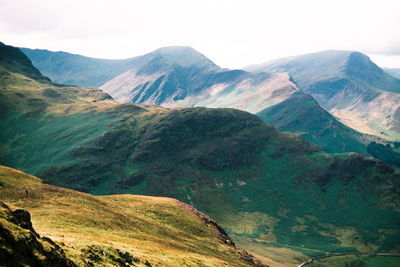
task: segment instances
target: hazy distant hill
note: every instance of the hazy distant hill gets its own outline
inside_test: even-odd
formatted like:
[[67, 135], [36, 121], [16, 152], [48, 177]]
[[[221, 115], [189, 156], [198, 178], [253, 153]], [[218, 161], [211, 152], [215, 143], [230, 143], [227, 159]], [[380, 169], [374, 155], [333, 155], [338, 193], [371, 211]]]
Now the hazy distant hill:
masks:
[[89, 86], [98, 87], [100, 86], [109, 80], [129, 69], [132, 65], [135, 59], [135, 58], [119, 60], [97, 59], [64, 52], [55, 52], [39, 49], [20, 48], [23, 53], [26, 54], [36, 68], [40, 70], [43, 75], [51, 78], [53, 82], [81, 86]]
[[[400, 216], [400, 174], [382, 162], [351, 153], [328, 154], [296, 135], [280, 132], [254, 115], [246, 112], [232, 109], [185, 108], [173, 110], [161, 107], [130, 104], [120, 104], [98, 89], [58, 85], [31, 78], [18, 71], [18, 66], [11, 69], [0, 60], [2, 90], [0, 96], [0, 156], [1, 162], [41, 177], [48, 183], [97, 194], [128, 193], [173, 197], [192, 205], [216, 219], [235, 240], [247, 240], [244, 248], [257, 248], [262, 255], [269, 257], [275, 254], [265, 248], [271, 245], [285, 247], [309, 255], [322, 254], [335, 251], [398, 251]], [[18, 54], [14, 47], [0, 46], [2, 50], [11, 49], [17, 53], [10, 59], [26, 61], [24, 69], [34, 69], [22, 53]], [[73, 205], [88, 204], [77, 199]], [[170, 221], [174, 218], [162, 215]]]
[[385, 71], [395, 77], [400, 79], [400, 68], [384, 68]]
[[344, 51], [325, 51], [316, 53], [280, 59], [249, 67], [246, 70], [257, 72], [263, 71], [286, 72], [290, 73], [295, 81], [302, 90], [312, 95], [321, 105], [325, 107], [334, 115], [340, 118], [342, 122], [359, 131], [382, 136], [395, 140], [400, 138], [400, 81], [388, 74], [377, 66], [366, 56], [358, 52]]

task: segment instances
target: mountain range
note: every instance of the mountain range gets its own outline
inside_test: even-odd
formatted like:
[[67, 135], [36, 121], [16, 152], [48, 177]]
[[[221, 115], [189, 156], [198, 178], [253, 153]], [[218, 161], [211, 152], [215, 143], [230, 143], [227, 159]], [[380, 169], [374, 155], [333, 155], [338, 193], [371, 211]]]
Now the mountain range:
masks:
[[[114, 68], [122, 72], [99, 87], [120, 102], [129, 102], [159, 105], [166, 107], [192, 107], [196, 106], [234, 108], [243, 110], [256, 114], [265, 121], [271, 123], [279, 129], [302, 135], [305, 139], [318, 145], [328, 152], [357, 152], [368, 156], [367, 145], [373, 141], [377, 141], [375, 137], [361, 133], [345, 125], [332, 115], [308, 94], [303, 92], [287, 73], [278, 73], [264, 72], [252, 73], [241, 70], [232, 70], [220, 68], [202, 54], [189, 47], [165, 47], [148, 54], [123, 61], [119, 60], [112, 61], [120, 67]], [[77, 85], [85, 85], [98, 86], [91, 79], [91, 75], [84, 81], [75, 80], [70, 74], [70, 68], [78, 70], [82, 68], [81, 64], [76, 62], [94, 62], [93, 67], [102, 64], [102, 68], [96, 69], [96, 73], [101, 70], [107, 73], [111, 73], [101, 59], [96, 59], [62, 53], [63, 57], [58, 53], [41, 50], [21, 49], [24, 53], [32, 59], [34, 65], [56, 82], [63, 82], [67, 79]], [[50, 62], [57, 63], [57, 75], [52, 74]], [[82, 75], [91, 73], [91, 68], [85, 68]], [[130, 69], [123, 72], [122, 67], [126, 68], [128, 60]], [[68, 63], [68, 68], [63, 68]], [[63, 77], [62, 81], [57, 77]]]
[[399, 116], [400, 112], [400, 80], [388, 74], [371, 61], [367, 56], [358, 52], [346, 51], [324, 51], [311, 54], [274, 60], [260, 65], [252, 66], [245, 69], [256, 72], [272, 71], [277, 72], [289, 72], [298, 85], [303, 91], [312, 95], [317, 102], [346, 125], [361, 132], [383, 137], [392, 140], [399, 140], [400, 126]]
[[[384, 252], [399, 252], [400, 210], [399, 172], [381, 161], [353, 153], [329, 154], [297, 135], [281, 132], [258, 117], [247, 112], [228, 108], [172, 108], [118, 102], [99, 89], [57, 84], [40, 75], [25, 55], [16, 48], [1, 44], [0, 65], [0, 128], [0, 163], [40, 177], [46, 183], [96, 195], [104, 195], [122, 193], [172, 197], [191, 205], [214, 218], [241, 247], [260, 256], [277, 261], [276, 254], [283, 253], [289, 254], [284, 261], [286, 265], [298, 263], [300, 257], [343, 251]], [[289, 97], [307, 97], [295, 85], [288, 74], [255, 74], [239, 71], [251, 80], [259, 76], [262, 82], [286, 76], [284, 93], [294, 91]], [[216, 74], [238, 72], [226, 70], [211, 70], [212, 63], [204, 59], [204, 65], [198, 66]], [[139, 74], [146, 75], [154, 73], [152, 66]], [[33, 213], [35, 203], [22, 206]], [[67, 244], [68, 237], [59, 236], [58, 242]], [[282, 117], [280, 109], [271, 111]], [[13, 194], [8, 202], [15, 203]], [[171, 68], [189, 67], [184, 64]], [[197, 81], [196, 76], [186, 82]], [[312, 97], [307, 96], [318, 107]]]

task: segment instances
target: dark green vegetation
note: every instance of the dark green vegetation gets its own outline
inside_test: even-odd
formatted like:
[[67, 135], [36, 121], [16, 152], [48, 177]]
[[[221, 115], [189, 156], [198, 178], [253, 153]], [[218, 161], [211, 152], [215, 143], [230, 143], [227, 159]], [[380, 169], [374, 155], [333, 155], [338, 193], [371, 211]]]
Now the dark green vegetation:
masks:
[[76, 266], [74, 263], [67, 259], [63, 250], [50, 239], [45, 237], [41, 238], [35, 231], [30, 220], [30, 214], [26, 211], [20, 209], [13, 211], [4, 203], [0, 201], [0, 254], [1, 266], [11, 266], [15, 267], [24, 266]]
[[373, 267], [392, 266], [400, 266], [400, 257], [393, 256], [393, 257], [388, 256], [370, 255], [345, 255], [343, 256], [337, 256], [330, 258], [324, 258], [315, 260], [311, 263], [306, 265], [308, 267], [332, 267], [353, 266]]
[[[246, 112], [230, 109], [215, 109], [197, 108], [172, 110], [158, 107], [127, 104], [121, 105], [109, 99], [101, 92], [91, 89], [46, 84], [27, 78], [19, 73], [9, 73], [8, 78], [1, 79], [2, 89], [1, 106], [5, 107], [0, 119], [0, 128], [5, 130], [0, 133], [0, 156], [5, 164], [42, 177], [46, 182], [97, 194], [130, 193], [173, 197], [192, 205], [216, 219], [232, 236], [294, 249], [309, 255], [338, 251], [399, 251], [400, 229], [400, 174], [380, 161], [367, 158], [353, 153], [327, 154], [317, 147], [292, 134], [280, 132], [257, 117]], [[52, 101], [50, 96], [61, 94], [63, 100]]]
[[[95, 196], [41, 183], [40, 179], [16, 170], [0, 165], [0, 198], [17, 209], [12, 211], [0, 201], [0, 262], [1, 266], [119, 266], [223, 266], [229, 263], [230, 266], [265, 266], [245, 251], [238, 249], [223, 229], [213, 219], [189, 206], [174, 199], [166, 198], [127, 195]], [[20, 208], [28, 210], [32, 215], [32, 223], [28, 212]], [[44, 237], [40, 238], [38, 232], [51, 238]], [[25, 190], [29, 192], [27, 197]]]
[[368, 146], [368, 152], [376, 158], [381, 160], [385, 162], [398, 168], [400, 168], [400, 145], [397, 141], [393, 144], [388, 143], [385, 145], [374, 142], [371, 142]]
[[21, 56], [21, 51], [17, 48], [11, 46], [7, 46], [0, 42], [0, 58], [2, 69], [5, 69], [0, 73], [2, 80], [6, 79], [9, 74], [8, 72], [15, 72], [23, 74], [29, 78], [37, 80], [41, 82], [50, 82], [50, 80], [42, 76], [40, 72], [35, 68], [33, 68], [30, 60], [26, 57]]
[[400, 103], [400, 80], [393, 77], [377, 66], [363, 53], [349, 51], [325, 51], [316, 53], [280, 59], [249, 67], [248, 70], [256, 72], [264, 71], [275, 72], [289, 72], [301, 90], [312, 95], [318, 103], [347, 125], [358, 131], [400, 141], [400, 121], [398, 116]]

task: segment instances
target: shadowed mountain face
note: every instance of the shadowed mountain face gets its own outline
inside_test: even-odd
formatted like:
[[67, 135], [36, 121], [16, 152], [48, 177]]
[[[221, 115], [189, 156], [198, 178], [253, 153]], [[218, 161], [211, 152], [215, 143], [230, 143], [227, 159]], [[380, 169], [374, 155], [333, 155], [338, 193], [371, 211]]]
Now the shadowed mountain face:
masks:
[[[90, 77], [83, 84], [89, 83], [91, 75], [102, 72], [108, 75], [112, 73], [116, 76], [100, 87], [118, 101], [161, 105], [165, 107], [192, 107], [197, 106], [234, 108], [243, 110], [256, 114], [265, 114], [261, 118], [282, 130], [289, 131], [300, 134], [307, 140], [320, 146], [329, 152], [355, 152], [366, 154], [366, 146], [369, 141], [365, 137], [340, 123], [323, 109], [314, 101], [301, 101], [301, 99], [309, 99], [292, 81], [290, 75], [283, 73], [250, 73], [245, 71], [221, 69], [200, 53], [189, 47], [165, 47], [148, 54], [125, 61], [111, 61], [115, 64], [130, 63], [123, 65], [129, 69], [119, 75], [115, 75], [118, 67], [106, 72], [109, 65], [100, 60], [62, 53], [65, 57], [64, 61], [72, 63], [68, 68], [58, 62], [47, 62], [45, 58], [57, 58], [59, 53], [46, 52], [46, 57], [41, 56], [42, 51], [22, 49], [44, 73], [51, 67], [50, 63], [57, 63], [55, 69], [56, 75], [50, 77], [57, 81], [67, 81], [57, 79], [71, 77], [69, 67], [81, 72], [83, 78]], [[290, 105], [286, 107], [285, 124], [281, 123], [281, 115], [267, 111], [271, 106], [279, 105]], [[315, 124], [303, 110], [311, 111], [322, 118]], [[77, 59], [87, 62], [83, 65], [76, 63]], [[297, 99], [296, 105], [291, 105], [293, 98]], [[103, 67], [96, 68], [97, 64]], [[77, 68], [72, 68], [75, 63]]]
[[342, 51], [326, 51], [317, 53], [275, 60], [256, 66], [246, 68], [255, 72], [264, 71], [289, 72], [302, 90], [312, 95], [318, 103], [325, 107], [334, 115], [341, 119], [343, 123], [359, 131], [393, 139], [400, 139], [400, 123], [398, 116], [400, 104], [400, 81], [385, 72], [377, 66], [366, 56], [358, 52]]
[[[21, 51], [17, 48], [5, 45], [0, 41], [0, 57], [1, 65], [6, 68], [8, 72], [15, 72], [20, 73], [32, 79], [35, 79], [42, 82], [50, 82], [50, 80], [42, 75], [36, 68], [34, 68], [31, 62], [27, 57], [21, 56]], [[1, 75], [7, 75], [7, 72], [2, 72]]]
[[265, 109], [257, 114], [261, 119], [273, 125], [280, 130], [292, 132], [300, 135], [308, 141], [319, 145], [324, 151], [335, 152], [353, 151], [363, 154], [367, 153], [365, 144], [368, 140], [366, 136], [344, 125], [338, 121], [327, 111], [321, 108], [317, 102], [308, 94], [293, 94], [290, 98], [280, 103]]
[[173, 197], [192, 205], [219, 221], [229, 234], [238, 239], [249, 239], [260, 248], [268, 242], [287, 245], [310, 255], [318, 251], [398, 251], [400, 216], [399, 173], [380, 161], [369, 159], [354, 153], [328, 154], [296, 135], [280, 132], [254, 115], [243, 111], [228, 109], [191, 108], [173, 110], [161, 107], [117, 103], [97, 89], [56, 85], [29, 78], [21, 73], [10, 72], [0, 63], [1, 71], [8, 73], [1, 77], [2, 88], [0, 102], [2, 109], [0, 116], [0, 160], [8, 165], [42, 177], [45, 182], [96, 194], [130, 193]]

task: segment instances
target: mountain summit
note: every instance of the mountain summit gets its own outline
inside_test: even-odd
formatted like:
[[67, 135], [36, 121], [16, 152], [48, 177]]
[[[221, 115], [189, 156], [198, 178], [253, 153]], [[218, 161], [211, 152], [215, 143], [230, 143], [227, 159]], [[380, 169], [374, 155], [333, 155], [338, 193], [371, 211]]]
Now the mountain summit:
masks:
[[194, 66], [198, 68], [216, 69], [219, 67], [212, 62], [212, 61], [202, 54], [196, 50], [189, 46], [171, 46], [167, 47], [163, 47], [156, 50], [142, 57], [153, 57], [151, 56], [159, 57], [163, 59], [163, 63], [169, 65], [178, 65], [184, 67]]

